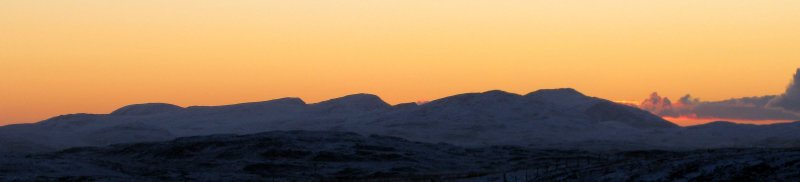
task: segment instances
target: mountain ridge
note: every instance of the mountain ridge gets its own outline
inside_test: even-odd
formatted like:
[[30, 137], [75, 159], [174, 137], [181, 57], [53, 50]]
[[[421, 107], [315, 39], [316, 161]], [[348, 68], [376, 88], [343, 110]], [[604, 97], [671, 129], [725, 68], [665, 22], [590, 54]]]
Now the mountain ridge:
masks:
[[[301, 99], [289, 97], [266, 101], [217, 106], [193, 106], [184, 108], [165, 103], [137, 104], [125, 106], [110, 114], [83, 114], [63, 115], [36, 123], [0, 127], [0, 142], [24, 146], [25, 150], [38, 147], [45, 151], [80, 146], [94, 146], [125, 142], [138, 142], [161, 141], [179, 137], [219, 134], [244, 134], [278, 130], [346, 131], [369, 135], [376, 134], [429, 142], [442, 142], [468, 146], [499, 145], [521, 145], [539, 147], [577, 146], [581, 148], [620, 148], [609, 143], [629, 144], [636, 143], [668, 148], [696, 148], [726, 146], [734, 145], [726, 142], [729, 138], [718, 138], [714, 141], [698, 142], [682, 136], [702, 136], [703, 127], [680, 127], [646, 111], [594, 97], [587, 96], [573, 89], [563, 88], [559, 89], [543, 89], [523, 95], [497, 90], [475, 93], [464, 93], [438, 99], [421, 105], [412, 103], [389, 105], [378, 96], [370, 94], [353, 94], [317, 103], [308, 104]], [[735, 145], [753, 145], [757, 142], [771, 137], [785, 140], [791, 144], [800, 135], [784, 132], [772, 132], [768, 130], [786, 130], [767, 127], [745, 126], [763, 138], [746, 139]], [[585, 145], [599, 140], [597, 145]], [[737, 135], [725, 134], [734, 139]], [[17, 149], [4, 149], [11, 152]], [[724, 143], [717, 146], [714, 142]]]

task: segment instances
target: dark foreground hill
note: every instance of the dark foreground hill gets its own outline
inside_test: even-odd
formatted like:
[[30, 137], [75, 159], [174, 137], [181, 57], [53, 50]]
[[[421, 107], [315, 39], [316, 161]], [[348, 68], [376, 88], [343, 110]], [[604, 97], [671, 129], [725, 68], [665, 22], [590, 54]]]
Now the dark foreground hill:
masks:
[[415, 142], [393, 137], [379, 136], [364, 136], [348, 132], [277, 131], [247, 135], [221, 135], [181, 138], [166, 142], [119, 144], [102, 147], [74, 148], [52, 153], [19, 155], [9, 154], [0, 156], [0, 181], [72, 181], [304, 181], [420, 181], [443, 180], [470, 181], [603, 181], [800, 181], [800, 149], [721, 149], [672, 152], [662, 151], [596, 152], [531, 149], [522, 147], [501, 146], [479, 147], [461, 147], [442, 143], [438, 144]]

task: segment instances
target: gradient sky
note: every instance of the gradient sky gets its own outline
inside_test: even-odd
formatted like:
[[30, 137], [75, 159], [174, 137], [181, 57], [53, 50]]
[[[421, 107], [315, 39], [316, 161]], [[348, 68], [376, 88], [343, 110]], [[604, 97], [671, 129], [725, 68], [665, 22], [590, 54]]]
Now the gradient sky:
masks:
[[718, 100], [736, 97], [782, 94], [800, 61], [800, 0], [647, 0], [624, 0], [478, 1], [474, 0], [332, 1], [309, 0], [269, 1], [138, 0], [134, 1], [27, 1], [0, 0], [0, 124], [32, 122], [67, 113], [108, 113], [119, 107], [133, 103], [166, 102], [183, 106], [228, 104], [266, 100], [284, 97], [300, 97], [310, 103], [359, 92], [377, 94], [391, 104], [435, 99], [455, 94], [499, 89], [522, 94], [542, 88], [572, 87], [588, 95], [615, 100], [639, 100], [654, 91], [674, 99], [688, 93], [705, 100]]

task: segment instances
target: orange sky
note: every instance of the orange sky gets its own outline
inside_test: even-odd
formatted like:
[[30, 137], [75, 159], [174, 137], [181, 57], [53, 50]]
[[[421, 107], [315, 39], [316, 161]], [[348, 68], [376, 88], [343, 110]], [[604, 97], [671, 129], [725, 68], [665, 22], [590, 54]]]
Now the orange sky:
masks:
[[231, 104], [293, 96], [314, 102], [358, 92], [375, 93], [391, 104], [435, 99], [459, 93], [498, 89], [519, 93], [545, 88], [572, 87], [588, 95], [615, 100], [639, 100], [654, 91], [673, 98], [689, 93], [704, 100], [715, 100], [782, 93], [796, 68], [800, 67], [800, 0], [714, 0], [710, 1], [656, 0], [641, 1], [623, 0], [477, 1], [473, 0], [335, 1], [304, 0], [270, 1], [137, 0], [133, 1], [42, 1], [0, 0], [0, 124], [32, 122], [67, 113], [107, 113], [127, 104], [150, 102], [167, 102], [183, 106]]

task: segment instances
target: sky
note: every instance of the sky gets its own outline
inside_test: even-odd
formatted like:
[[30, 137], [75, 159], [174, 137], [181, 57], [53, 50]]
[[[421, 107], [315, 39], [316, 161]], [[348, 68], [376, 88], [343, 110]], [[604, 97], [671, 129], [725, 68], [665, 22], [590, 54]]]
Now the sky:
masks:
[[166, 102], [182, 106], [219, 105], [268, 100], [285, 97], [299, 97], [311, 103], [355, 93], [373, 93], [392, 104], [436, 99], [455, 94], [498, 89], [523, 94], [539, 89], [572, 87], [588, 95], [614, 100], [639, 100], [654, 92], [672, 98], [679, 98], [687, 94], [709, 101], [784, 93], [800, 63], [800, 0], [593, 0], [534, 0], [514, 1], [451, 0], [355, 1], [348, 0], [236, 1], [176, 0], [96, 1], [77, 0], [51, 1], [0, 0], [0, 125], [34, 122], [67, 113], [108, 113], [120, 107], [135, 103]]

